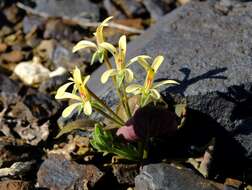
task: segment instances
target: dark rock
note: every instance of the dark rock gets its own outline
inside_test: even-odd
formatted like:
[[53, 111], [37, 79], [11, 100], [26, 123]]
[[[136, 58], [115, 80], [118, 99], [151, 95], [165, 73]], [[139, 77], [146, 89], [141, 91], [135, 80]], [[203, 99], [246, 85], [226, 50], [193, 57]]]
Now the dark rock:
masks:
[[6, 76], [4, 74], [0, 74], [0, 98], [3, 104], [6, 106], [10, 104], [15, 103], [17, 100], [18, 102], [18, 93], [21, 87], [20, 86], [18, 83], [10, 79]]
[[[252, 131], [249, 127], [251, 122], [252, 104], [251, 100], [252, 96], [252, 69], [251, 65], [252, 51], [252, 42], [249, 37], [252, 33], [252, 3], [250, 2], [235, 4], [226, 16], [216, 10], [214, 2], [191, 2], [167, 15], [155, 25], [128, 46], [128, 54], [130, 58], [142, 54], [148, 54], [154, 57], [161, 53], [166, 58], [156, 77], [160, 79], [165, 78], [175, 79], [179, 81], [180, 85], [167, 88], [163, 93], [168, 100], [171, 92], [180, 96], [185, 97], [189, 108], [204, 116], [204, 121], [196, 113], [190, 123], [198, 127], [194, 132], [192, 141], [210, 141], [209, 137], [205, 139], [205, 135], [217, 135], [220, 138], [227, 139], [220, 135], [228, 135], [223, 132], [218, 134], [219, 128], [225, 129], [229, 134], [239, 140], [240, 145], [246, 150], [243, 155], [250, 159], [252, 158], [252, 139], [250, 138]], [[100, 85], [99, 79], [105, 67], [101, 67], [92, 75], [93, 80], [89, 81], [90, 88], [99, 96], [106, 97], [107, 102], [111, 105], [115, 104], [115, 96], [111, 87], [111, 83], [104, 85]], [[132, 67], [142, 84], [145, 74], [140, 66], [136, 64]], [[230, 155], [240, 155], [229, 144], [221, 140], [221, 147], [228, 150]], [[216, 131], [208, 130], [203, 126], [208, 126], [208, 128], [216, 129]], [[209, 134], [205, 131], [212, 131]], [[211, 120], [210, 124], [206, 123]]]
[[174, 167], [167, 164], [151, 164], [143, 167], [142, 171], [140, 173], [135, 179], [135, 189], [138, 190], [161, 190], [159, 189], [166, 190], [192, 190], [190, 189], [197, 190], [218, 190], [218, 188], [210, 182], [195, 174], [192, 171], [183, 169], [178, 169]]
[[66, 24], [63, 23], [62, 20], [58, 19], [51, 19], [53, 20], [48, 20], [45, 26], [45, 29], [43, 37], [46, 39], [51, 39], [51, 38], [59, 40], [65, 39], [71, 41], [80, 41], [82, 38], [81, 34], [76, 30], [75, 30], [70, 26]]
[[136, 0], [126, 0], [128, 1], [122, 0], [118, 1], [116, 0], [112, 0], [112, 1], [126, 16], [130, 18], [135, 17], [141, 17], [146, 15], [147, 11], [141, 2]]
[[62, 85], [67, 82], [68, 79], [70, 75], [68, 73], [58, 76], [56, 76], [51, 78], [46, 81], [42, 82], [39, 88], [39, 92], [40, 91], [44, 93], [49, 93], [55, 91]]
[[118, 9], [111, 0], [104, 0], [103, 3], [104, 7], [106, 10], [108, 14], [109, 15], [110, 15], [117, 19], [121, 19], [125, 18], [125, 15], [119, 10]]
[[114, 176], [116, 176], [118, 183], [121, 184], [134, 185], [134, 179], [138, 173], [139, 167], [137, 164], [114, 164], [112, 165], [113, 169]]
[[54, 99], [50, 96], [46, 94], [41, 93], [37, 93], [39, 92], [32, 89], [29, 89], [29, 90], [25, 96], [23, 101], [25, 105], [29, 108], [35, 118], [40, 122], [46, 121], [56, 114], [60, 108], [60, 104]]
[[67, 160], [64, 156], [60, 155], [52, 154], [42, 164], [37, 174], [39, 186], [42, 187], [57, 190], [69, 190], [73, 189], [84, 190], [86, 186], [93, 187], [99, 181], [103, 174], [98, 168], [93, 165], [80, 165], [75, 162]]
[[38, 0], [40, 1], [36, 1], [36, 11], [45, 13], [51, 16], [61, 17], [63, 16], [67, 17], [74, 18], [78, 17], [91, 19], [94, 20], [98, 20], [99, 16], [99, 9], [97, 5], [87, 0], [86, 1], [80, 0], [74, 0], [70, 1], [66, 0]]
[[1, 181], [0, 184], [0, 190], [31, 190], [32, 188], [32, 187], [31, 183], [27, 181], [17, 180], [8, 180], [4, 181]]
[[152, 18], [154, 18], [156, 20], [160, 19], [162, 16], [169, 12], [173, 9], [175, 5], [175, 1], [173, 0], [144, 0], [143, 3], [150, 13]]
[[25, 16], [23, 20], [23, 32], [26, 34], [32, 31], [34, 28], [43, 29], [44, 21], [42, 18], [37, 16], [32, 15], [30, 16]]

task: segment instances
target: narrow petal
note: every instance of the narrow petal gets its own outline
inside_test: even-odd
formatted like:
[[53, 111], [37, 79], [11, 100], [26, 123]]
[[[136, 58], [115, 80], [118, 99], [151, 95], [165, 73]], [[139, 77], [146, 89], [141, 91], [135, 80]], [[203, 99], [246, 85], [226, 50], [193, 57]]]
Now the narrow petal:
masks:
[[107, 50], [114, 56], [117, 54], [117, 50], [116, 49], [112, 44], [105, 42], [102, 43], [98, 46], [101, 47]]
[[64, 109], [62, 113], [62, 117], [66, 118], [67, 117], [70, 115], [75, 108], [81, 105], [81, 103], [79, 102], [77, 103], [75, 103], [70, 105]]
[[58, 88], [57, 92], [55, 96], [55, 98], [58, 97], [62, 96], [65, 92], [68, 87], [73, 84], [73, 82], [69, 82], [65, 84]]
[[75, 68], [73, 72], [73, 78], [75, 82], [75, 83], [80, 84], [82, 83], [82, 78], [81, 80], [82, 76], [81, 78], [81, 73], [78, 67], [75, 67]]
[[90, 115], [92, 114], [92, 107], [90, 101], [86, 101], [84, 104], [84, 113], [89, 116]]
[[126, 92], [129, 93], [133, 93], [133, 92], [142, 88], [142, 86], [138, 84], [131, 84], [133, 85], [129, 85], [126, 89]]
[[138, 63], [147, 71], [151, 69], [149, 68], [151, 68], [149, 64], [144, 58], [140, 57], [139, 57], [137, 61], [138, 61]]
[[119, 55], [122, 61], [124, 62], [125, 60], [126, 53], [127, 47], [126, 36], [124, 35], [120, 37], [119, 42]]
[[164, 57], [160, 55], [155, 58], [151, 67], [152, 67], [155, 73], [156, 73], [158, 69], [162, 63], [164, 59]]
[[104, 42], [103, 32], [103, 28], [106, 26], [108, 26], [108, 22], [113, 18], [112, 16], [107, 18], [97, 27], [96, 33], [95, 31], [94, 35], [96, 36], [97, 42], [99, 44], [103, 42]]
[[83, 85], [87, 85], [86, 84], [90, 78], [90, 75], [86, 75], [88, 76], [85, 76], [83, 83]]
[[126, 82], [130, 83], [134, 78], [134, 76], [133, 72], [129, 69], [125, 69], [125, 76]]
[[92, 42], [85, 40], [83, 40], [79, 42], [73, 47], [72, 51], [73, 53], [79, 50], [86, 48], [97, 48], [96, 44]]
[[101, 79], [101, 81], [103, 84], [106, 83], [109, 77], [116, 74], [116, 70], [115, 69], [111, 69], [106, 71], [102, 74]]
[[78, 96], [74, 94], [67, 92], [66, 92], [60, 96], [59, 95], [57, 96], [56, 94], [55, 99], [72, 99], [76, 100], [81, 101], [81, 98]]
[[153, 88], [157, 88], [163, 85], [170, 84], [174, 84], [178, 85], [179, 83], [174, 80], [166, 80], [158, 82], [153, 85]]
[[146, 55], [140, 55], [135, 57], [131, 59], [130, 59], [126, 66], [127, 67], [133, 63], [138, 61], [139, 57], [140, 58], [147, 60], [145, 59], [151, 59], [151, 57]]
[[114, 17], [112, 16], [109, 17], [102, 21], [102, 24], [101, 22], [100, 26], [107, 26], [107, 23]]
[[153, 98], [158, 100], [159, 98], [160, 100], [160, 93], [155, 89], [150, 89], [150, 94]]

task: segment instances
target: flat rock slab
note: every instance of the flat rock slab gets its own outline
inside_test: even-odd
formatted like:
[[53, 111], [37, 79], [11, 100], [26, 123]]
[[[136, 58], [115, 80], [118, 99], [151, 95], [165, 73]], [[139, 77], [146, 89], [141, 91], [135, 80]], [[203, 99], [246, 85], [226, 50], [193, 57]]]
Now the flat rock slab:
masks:
[[206, 180], [195, 174], [194, 174], [188, 170], [180, 169], [178, 169], [167, 164], [151, 164], [143, 167], [142, 171], [140, 173], [135, 179], [135, 190], [190, 190], [218, 190], [218, 189], [213, 183]]
[[[196, 110], [209, 116], [233, 135], [240, 143], [246, 151], [246, 156], [252, 159], [252, 127], [251, 129], [252, 120], [251, 116], [252, 110], [252, 11], [252, 2], [228, 5], [233, 7], [222, 12], [214, 2], [192, 2], [180, 8], [165, 16], [155, 25], [148, 30], [141, 36], [129, 44], [128, 51], [128, 59], [144, 53], [154, 57], [160, 54], [164, 55], [165, 59], [165, 63], [161, 66], [157, 75], [157, 79], [166, 78], [179, 80], [180, 85], [173, 87], [169, 87], [162, 92], [168, 98], [168, 93], [172, 93], [186, 97], [189, 108]], [[89, 82], [90, 87], [99, 95], [105, 97], [110, 104], [115, 104], [115, 95], [111, 89], [111, 83], [106, 85], [100, 85], [99, 79], [105, 67], [100, 67], [93, 75], [93, 81]], [[133, 68], [141, 83], [142, 83], [145, 77], [145, 72], [136, 63]]]

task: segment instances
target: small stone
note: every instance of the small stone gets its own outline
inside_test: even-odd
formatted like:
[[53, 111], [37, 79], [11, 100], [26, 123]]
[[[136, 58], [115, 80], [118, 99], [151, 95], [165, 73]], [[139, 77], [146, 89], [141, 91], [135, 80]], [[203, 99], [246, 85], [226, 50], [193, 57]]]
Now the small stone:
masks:
[[0, 43], [0, 53], [2, 53], [6, 51], [7, 47], [8, 46], [4, 43]]
[[36, 57], [33, 61], [23, 62], [20, 63], [15, 67], [14, 72], [26, 85], [35, 85], [40, 83], [49, 78], [50, 71], [42, 65], [39, 63], [38, 62]]
[[15, 51], [10, 51], [12, 52], [2, 54], [1, 56], [4, 61], [11, 62], [18, 62], [22, 60], [23, 60], [24, 57], [22, 52], [18, 50], [13, 50]]
[[94, 165], [82, 165], [75, 163], [77, 162], [67, 160], [63, 155], [51, 154], [48, 159], [43, 162], [37, 174], [38, 182], [40, 187], [47, 188], [55, 190], [66, 190], [79, 189], [83, 189], [83, 185], [85, 181], [87, 186], [94, 187], [95, 185], [101, 178], [104, 174]]
[[1, 181], [0, 184], [0, 190], [31, 190], [32, 188], [32, 187], [31, 183], [27, 181], [17, 180], [8, 180], [4, 181]]

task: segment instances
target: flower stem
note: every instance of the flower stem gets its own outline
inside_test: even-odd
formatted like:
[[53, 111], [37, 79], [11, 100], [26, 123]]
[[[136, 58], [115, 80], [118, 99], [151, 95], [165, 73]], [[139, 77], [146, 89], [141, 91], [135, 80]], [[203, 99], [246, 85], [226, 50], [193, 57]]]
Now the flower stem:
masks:
[[[113, 84], [116, 90], [117, 94], [124, 109], [127, 115], [128, 119], [132, 116], [131, 115], [130, 109], [128, 103], [127, 96], [124, 95], [126, 95], [125, 88], [125, 86], [121, 93], [119, 88], [117, 87], [116, 78], [117, 77], [113, 76], [112, 77]], [[112, 65], [109, 60], [107, 54], [105, 54], [104, 57], [104, 62], [107, 68], [108, 69], [112, 69]]]
[[113, 122], [118, 123], [116, 124], [121, 125], [123, 124], [114, 118], [110, 116], [110, 115], [103, 111], [99, 108], [95, 106], [94, 107], [95, 111], [96, 111], [105, 117]]
[[87, 89], [92, 97], [104, 108], [111, 114], [113, 115], [120, 124], [120, 125], [124, 125], [124, 121], [116, 114], [112, 111], [108, 105], [104, 103], [104, 101], [102, 100], [94, 94], [91, 90], [87, 88]]
[[132, 116], [129, 105], [128, 100], [127, 93], [126, 95], [125, 85], [123, 81], [122, 86], [121, 90], [122, 89], [123, 98], [125, 105], [125, 110], [128, 117], [128, 119], [132, 117]]

